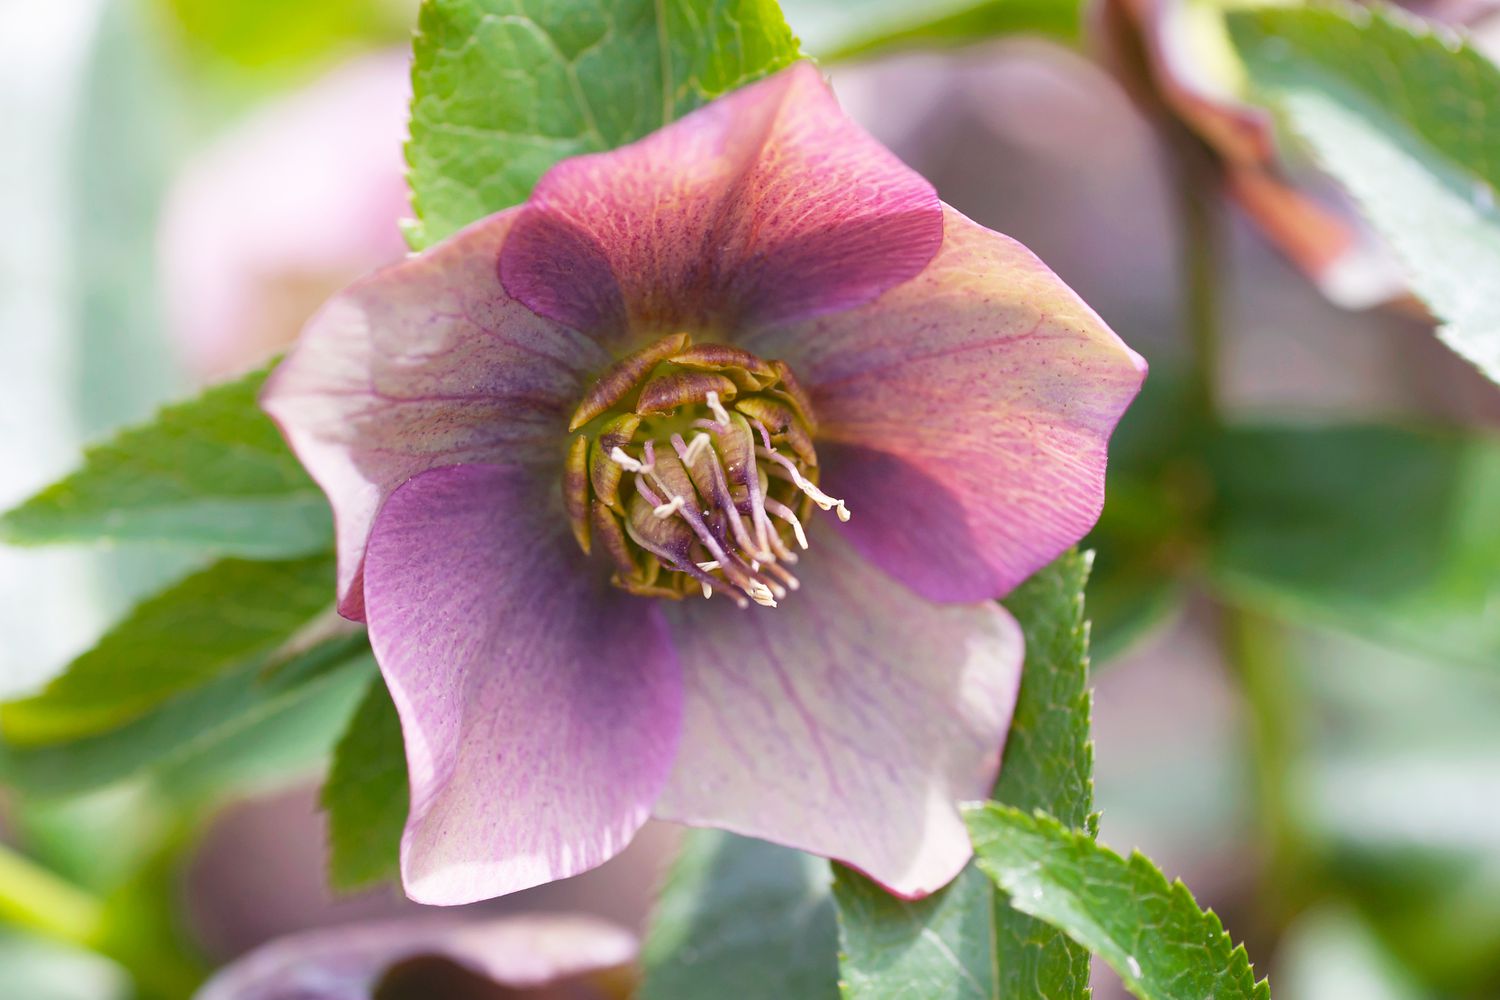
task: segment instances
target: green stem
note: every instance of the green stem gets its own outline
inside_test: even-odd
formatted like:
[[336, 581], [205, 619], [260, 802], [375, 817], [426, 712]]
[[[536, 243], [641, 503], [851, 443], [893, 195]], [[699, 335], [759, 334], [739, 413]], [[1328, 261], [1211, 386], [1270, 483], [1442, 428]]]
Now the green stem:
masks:
[[[1288, 660], [1284, 632], [1279, 623], [1226, 603], [1217, 607], [1219, 644], [1223, 658], [1246, 699], [1256, 809], [1260, 832], [1268, 848], [1266, 865], [1274, 880], [1269, 898], [1262, 898], [1265, 915], [1274, 927], [1291, 909], [1309, 864], [1294, 833], [1289, 796], [1290, 782], [1305, 732], [1301, 700]], [[1193, 443], [1201, 462], [1225, 423], [1218, 386], [1220, 362], [1218, 293], [1222, 267], [1224, 189], [1221, 170], [1212, 153], [1180, 124], [1169, 124], [1168, 146], [1176, 168], [1183, 287], [1182, 318], [1190, 348], [1192, 387], [1187, 417], [1194, 421]]]
[[0, 922], [24, 929], [61, 941], [87, 948], [95, 947], [103, 921], [103, 907], [99, 900], [5, 845], [0, 843]]
[[1303, 742], [1303, 698], [1290, 665], [1284, 630], [1273, 619], [1227, 604], [1221, 608], [1221, 634], [1225, 656], [1243, 688], [1250, 711], [1247, 722], [1255, 766], [1254, 781], [1259, 827], [1268, 846], [1267, 867], [1278, 873], [1283, 885], [1293, 884], [1295, 871], [1301, 868], [1293, 827], [1289, 795], [1292, 774]]
[[1223, 230], [1223, 193], [1220, 168], [1201, 141], [1174, 123], [1169, 143], [1176, 169], [1176, 188], [1180, 228], [1179, 256], [1183, 278], [1183, 323], [1191, 350], [1192, 417], [1196, 418], [1205, 437], [1222, 423], [1218, 390], [1220, 356], [1218, 287], [1220, 279]]

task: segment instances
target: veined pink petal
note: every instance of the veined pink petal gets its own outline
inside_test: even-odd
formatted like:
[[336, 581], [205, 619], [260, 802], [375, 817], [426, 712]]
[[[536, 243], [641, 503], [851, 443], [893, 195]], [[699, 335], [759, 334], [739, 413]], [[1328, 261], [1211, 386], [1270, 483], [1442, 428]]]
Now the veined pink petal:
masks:
[[1144, 379], [1146, 365], [1064, 283], [1021, 245], [972, 222], [950, 208], [946, 210], [944, 249], [923, 273], [867, 306], [750, 338], [744, 345], [764, 356], [785, 358], [815, 397], [827, 491], [845, 500], [853, 514], [847, 534], [867, 557], [931, 600], [965, 602], [1001, 596], [1086, 534], [1102, 509], [1107, 439]]
[[413, 799], [400, 855], [405, 891], [416, 901], [446, 906], [496, 896], [591, 869], [621, 850], [645, 820], [670, 768], [680, 735], [681, 689], [677, 663], [659, 608], [614, 588], [587, 564], [570, 536], [553, 483], [539, 484], [531, 470], [515, 466], [465, 465], [427, 471], [396, 490], [384, 504], [370, 538], [365, 589], [371, 643], [401, 718]]
[[511, 293], [542, 314], [581, 330], [727, 331], [857, 306], [914, 275], [930, 260], [941, 242], [941, 212], [934, 189], [843, 114], [814, 66], [801, 62], [764, 81], [740, 89], [625, 148], [562, 161], [541, 178], [502, 256], [502, 276]]
[[340, 612], [357, 619], [363, 617], [360, 577], [365, 545], [375, 513], [390, 491], [421, 471], [461, 462], [488, 461], [561, 466], [563, 429], [590, 372], [605, 366], [609, 355], [593, 340], [539, 317], [504, 293], [496, 271], [499, 249], [516, 216], [508, 211], [476, 224], [424, 254], [378, 272], [334, 297], [310, 322], [293, 351], [270, 377], [261, 403], [282, 428], [301, 461], [327, 493], [335, 514], [338, 547]]
[[685, 697], [683, 741], [675, 770], [655, 809], [659, 817], [761, 837], [849, 863], [904, 897], [922, 896], [948, 883], [971, 855], [970, 845], [956, 803], [988, 796], [997, 772], [1020, 678], [1024, 642], [1015, 621], [996, 603], [959, 607], [929, 604], [861, 559], [835, 529], [820, 528], [798, 570], [803, 586], [773, 611], [743, 612], [723, 600], [689, 601], [668, 610], [683, 666]]
[[503, 986], [524, 989], [625, 964], [634, 958], [638, 946], [630, 932], [594, 917], [565, 914], [530, 914], [481, 920], [434, 916], [332, 927], [291, 935], [261, 946], [218, 972], [197, 994], [197, 1000], [371, 1000], [385, 971], [405, 960], [426, 956], [443, 957]]

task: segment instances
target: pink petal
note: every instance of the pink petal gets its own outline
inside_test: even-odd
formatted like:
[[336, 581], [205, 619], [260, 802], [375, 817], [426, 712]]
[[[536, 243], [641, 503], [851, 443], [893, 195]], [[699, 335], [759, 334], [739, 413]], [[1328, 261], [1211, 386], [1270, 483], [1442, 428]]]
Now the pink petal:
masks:
[[956, 607], [929, 604], [863, 561], [835, 530], [822, 529], [798, 568], [803, 586], [775, 608], [740, 611], [725, 600], [691, 601], [668, 610], [683, 666], [685, 697], [683, 741], [676, 768], [656, 807], [657, 817], [732, 830], [845, 861], [905, 897], [923, 896], [949, 882], [970, 856], [970, 843], [955, 803], [987, 797], [997, 772], [1020, 678], [1024, 642], [1015, 621], [997, 604]]
[[539, 317], [506, 295], [495, 272], [499, 249], [516, 216], [513, 211], [485, 219], [418, 257], [378, 272], [334, 297], [309, 323], [295, 349], [269, 380], [261, 402], [282, 428], [299, 458], [327, 493], [334, 510], [338, 542], [340, 612], [362, 619], [361, 568], [370, 526], [383, 499], [406, 479], [430, 468], [475, 461], [548, 464], [561, 468], [560, 436], [586, 383], [586, 373], [604, 367], [610, 357], [597, 343]]
[[530, 469], [469, 464], [424, 472], [393, 493], [377, 519], [367, 555], [366, 592], [371, 643], [402, 720], [413, 799], [401, 851], [403, 880], [410, 898], [442, 906], [492, 897], [588, 870], [620, 851], [644, 822], [671, 766], [680, 733], [681, 693], [677, 662], [660, 612], [654, 605], [616, 589], [578, 552], [555, 497], [555, 483], [539, 483]]
[[400, 259], [406, 251], [397, 224], [409, 211], [401, 151], [410, 92], [410, 54], [403, 48], [353, 58], [315, 82], [269, 104], [191, 161], [171, 189], [160, 231], [160, 255], [164, 298], [172, 335], [195, 372], [208, 377], [243, 370], [289, 344], [310, 314], [329, 294], [368, 271]]
[[949, 208], [943, 249], [925, 272], [865, 307], [745, 339], [743, 347], [787, 360], [815, 400], [826, 489], [847, 502], [853, 515], [847, 534], [867, 557], [931, 600], [965, 602], [1001, 596], [1086, 534], [1102, 509], [1107, 439], [1144, 378], [1146, 366], [1065, 284], [1021, 245], [974, 223]]
[[506, 288], [538, 312], [581, 330], [736, 329], [858, 306], [921, 271], [941, 242], [941, 216], [935, 190], [842, 113], [811, 63], [799, 63], [764, 81], [734, 92], [629, 146], [560, 162], [540, 180], [501, 262]]
[[292, 935], [261, 946], [218, 972], [197, 995], [198, 1000], [370, 1000], [384, 972], [401, 962], [423, 956], [442, 956], [502, 986], [522, 989], [545, 985], [560, 979], [622, 965], [634, 959], [637, 948], [633, 935], [610, 923], [583, 915], [532, 914], [479, 921], [433, 916], [325, 928]]

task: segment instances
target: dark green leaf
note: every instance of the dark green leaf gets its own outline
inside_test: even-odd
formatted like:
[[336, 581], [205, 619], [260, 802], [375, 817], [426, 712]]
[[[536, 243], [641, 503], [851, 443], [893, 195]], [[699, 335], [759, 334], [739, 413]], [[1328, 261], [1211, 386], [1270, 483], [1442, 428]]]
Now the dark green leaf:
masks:
[[0, 775], [20, 791], [44, 797], [79, 794], [149, 770], [174, 772], [174, 783], [197, 791], [217, 765], [240, 771], [250, 767], [260, 755], [278, 756], [284, 748], [275, 740], [257, 738], [239, 742], [261, 725], [273, 729], [286, 717], [324, 725], [327, 747], [341, 730], [375, 667], [364, 636], [360, 635], [325, 642], [269, 673], [255, 662], [172, 698], [146, 714], [108, 732], [57, 745], [33, 748], [0, 747]]
[[908, 0], [783, 0], [782, 8], [813, 56], [831, 61], [867, 57], [899, 49], [968, 44], [1006, 35], [1031, 34], [1048, 36], [1067, 43], [1076, 42], [1081, 30], [1082, 6], [1075, 0], [938, 0], [926, 3], [913, 3]]
[[1500, 185], [1500, 70], [1483, 54], [1442, 30], [1390, 9], [1352, 7], [1274, 8], [1235, 14], [1230, 27], [1256, 87], [1285, 112], [1294, 130], [1310, 146], [1320, 163], [1346, 187], [1405, 264], [1414, 290], [1446, 324], [1439, 334], [1451, 348], [1500, 382], [1500, 296], [1488, 293], [1500, 268], [1500, 216], [1495, 197]]
[[[844, 995], [851, 999], [932, 998], [1018, 1000], [1035, 996], [1059, 1000], [1088, 997], [1088, 954], [1061, 933], [1012, 908], [971, 863], [950, 886], [928, 898], [913, 902], [896, 899], [862, 876], [841, 869], [834, 886], [840, 917]], [[1083, 599], [1091, 559], [1073, 550], [1033, 577], [1005, 602], [1025, 630], [1027, 655], [1017, 706], [994, 797], [1026, 809], [1047, 808], [1092, 835], [1092, 745], [1089, 738], [1088, 645]]]
[[101, 732], [135, 718], [172, 695], [217, 676], [251, 658], [270, 653], [323, 613], [332, 614], [334, 559], [329, 555], [290, 561], [256, 562], [226, 559], [144, 602], [35, 696], [0, 706], [0, 722], [5, 738], [15, 745], [58, 742]]
[[393, 877], [397, 873], [399, 845], [408, 810], [409, 790], [400, 721], [382, 678], [374, 677], [337, 747], [320, 798], [328, 817], [330, 883], [337, 889], [352, 890]]
[[560, 0], [545, 4], [515, 0], [425, 0], [420, 15], [413, 74], [414, 91], [407, 157], [414, 209], [421, 221], [407, 235], [418, 250], [489, 214], [525, 200], [541, 173], [560, 159], [619, 146], [643, 136], [713, 98], [790, 64], [798, 57], [798, 47], [774, 0]]
[[1500, 438], [1377, 426], [1243, 428], [1227, 432], [1213, 453], [1219, 508], [1211, 566], [1214, 580], [1229, 598], [1276, 615], [1336, 625], [1486, 667], [1500, 662], [1500, 618], [1494, 611], [1500, 575]]
[[331, 517], [326, 500], [289, 451], [274, 425], [256, 406], [256, 395], [267, 373], [259, 372], [211, 389], [195, 399], [164, 408], [153, 422], [128, 430], [86, 451], [82, 468], [0, 517], [0, 537], [17, 545], [104, 540], [169, 542], [223, 553], [265, 558], [299, 555], [332, 549]]
[[1083, 832], [1065, 829], [1051, 818], [992, 803], [971, 808], [967, 815], [979, 866], [1009, 895], [1012, 906], [1059, 929], [1110, 964], [1131, 992], [1145, 1000], [1270, 1000], [1266, 981], [1257, 982], [1243, 946], [1235, 947], [1216, 916], [1200, 909], [1182, 882], [1170, 883], [1148, 859], [1136, 852], [1127, 862]]
[[787, 848], [718, 831], [690, 830], [662, 892], [643, 953], [645, 976], [640, 1000], [696, 1000], [730, 994], [737, 1000], [830, 1000], [837, 995], [837, 936], [826, 861]]

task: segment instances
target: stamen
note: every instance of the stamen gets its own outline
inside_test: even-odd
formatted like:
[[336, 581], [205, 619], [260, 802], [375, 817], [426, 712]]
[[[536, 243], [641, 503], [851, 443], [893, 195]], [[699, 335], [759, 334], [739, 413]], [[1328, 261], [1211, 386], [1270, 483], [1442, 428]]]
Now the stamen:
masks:
[[808, 542], [802, 524], [793, 511], [785, 505], [771, 498], [766, 498], [766, 507], [769, 512], [785, 520], [792, 526], [795, 537], [801, 549], [808, 550]]
[[774, 596], [771, 591], [765, 584], [755, 581], [747, 588], [747, 592], [752, 600], [761, 606], [773, 608], [778, 606]]
[[646, 484], [643, 478], [638, 476], [635, 481], [635, 486], [638, 494], [647, 502], [653, 505], [653, 507], [660, 506], [663, 502]]
[[658, 505], [653, 509], [654, 516], [661, 519], [665, 519], [682, 510], [686, 502], [684, 498], [679, 495], [674, 495], [669, 502]]
[[726, 474], [720, 461], [717, 451], [710, 448], [711, 471], [714, 478], [714, 494], [719, 503], [719, 509], [729, 522], [730, 531], [741, 549], [747, 552], [753, 552], [757, 548], [751, 538], [738, 509], [732, 499]]
[[611, 460], [626, 470], [635, 473], [649, 472], [651, 468], [650, 463], [643, 463], [633, 458], [620, 447], [616, 445], [609, 454]]
[[814, 484], [805, 479], [790, 460], [769, 448], [757, 447], [757, 454], [773, 461], [788, 473], [790, 480], [800, 490], [807, 495], [823, 510], [835, 509], [840, 521], [847, 522], [850, 518], [850, 513], [844, 502], [825, 493]]
[[706, 403], [714, 417], [716, 421], [723, 425], [728, 425], [730, 421], [728, 412], [721, 403], [717, 392], [710, 390], [706, 395]]
[[[741, 608], [754, 603], [773, 608], [801, 585], [789, 568], [810, 544], [799, 514], [813, 503], [847, 520], [848, 506], [815, 485], [817, 459], [811, 447], [812, 414], [784, 366], [719, 344], [689, 350], [687, 335], [675, 335], [658, 346], [676, 351], [663, 361], [654, 351], [631, 356], [629, 370], [617, 365], [590, 394], [575, 419], [601, 421], [600, 430], [574, 449], [588, 455], [582, 489], [592, 507], [607, 512], [620, 555], [615, 583], [636, 594], [680, 598], [697, 583], [706, 600], [719, 590]], [[660, 572], [681, 574], [667, 583], [656, 583]], [[667, 433], [655, 432], [657, 418], [669, 420]], [[789, 480], [802, 496], [779, 484]]]
[[691, 466], [711, 444], [711, 440], [708, 434], [698, 433], [680, 454], [685, 465]]
[[627, 518], [625, 525], [626, 533], [637, 545], [661, 559], [665, 567], [687, 574], [699, 582], [701, 586], [724, 591], [737, 606], [743, 609], [748, 607], [748, 602], [737, 595], [729, 584], [700, 570], [695, 564], [681, 560], [668, 550], [642, 537]]
[[766, 569], [781, 580], [787, 588], [794, 591], [800, 589], [800, 581], [789, 571], [779, 564], [775, 563], [767, 564]]
[[[688, 508], [680, 495], [673, 495], [671, 500], [664, 502], [646, 483], [643, 477], [638, 476], [635, 481], [637, 491], [643, 500], [653, 505], [653, 513], [664, 519], [675, 514], [680, 514], [721, 568], [730, 583], [747, 592], [754, 581], [752, 577], [754, 569], [747, 570], [743, 561], [725, 549], [698, 512]], [[670, 489], [660, 476], [653, 473], [650, 480], [665, 493]]]

